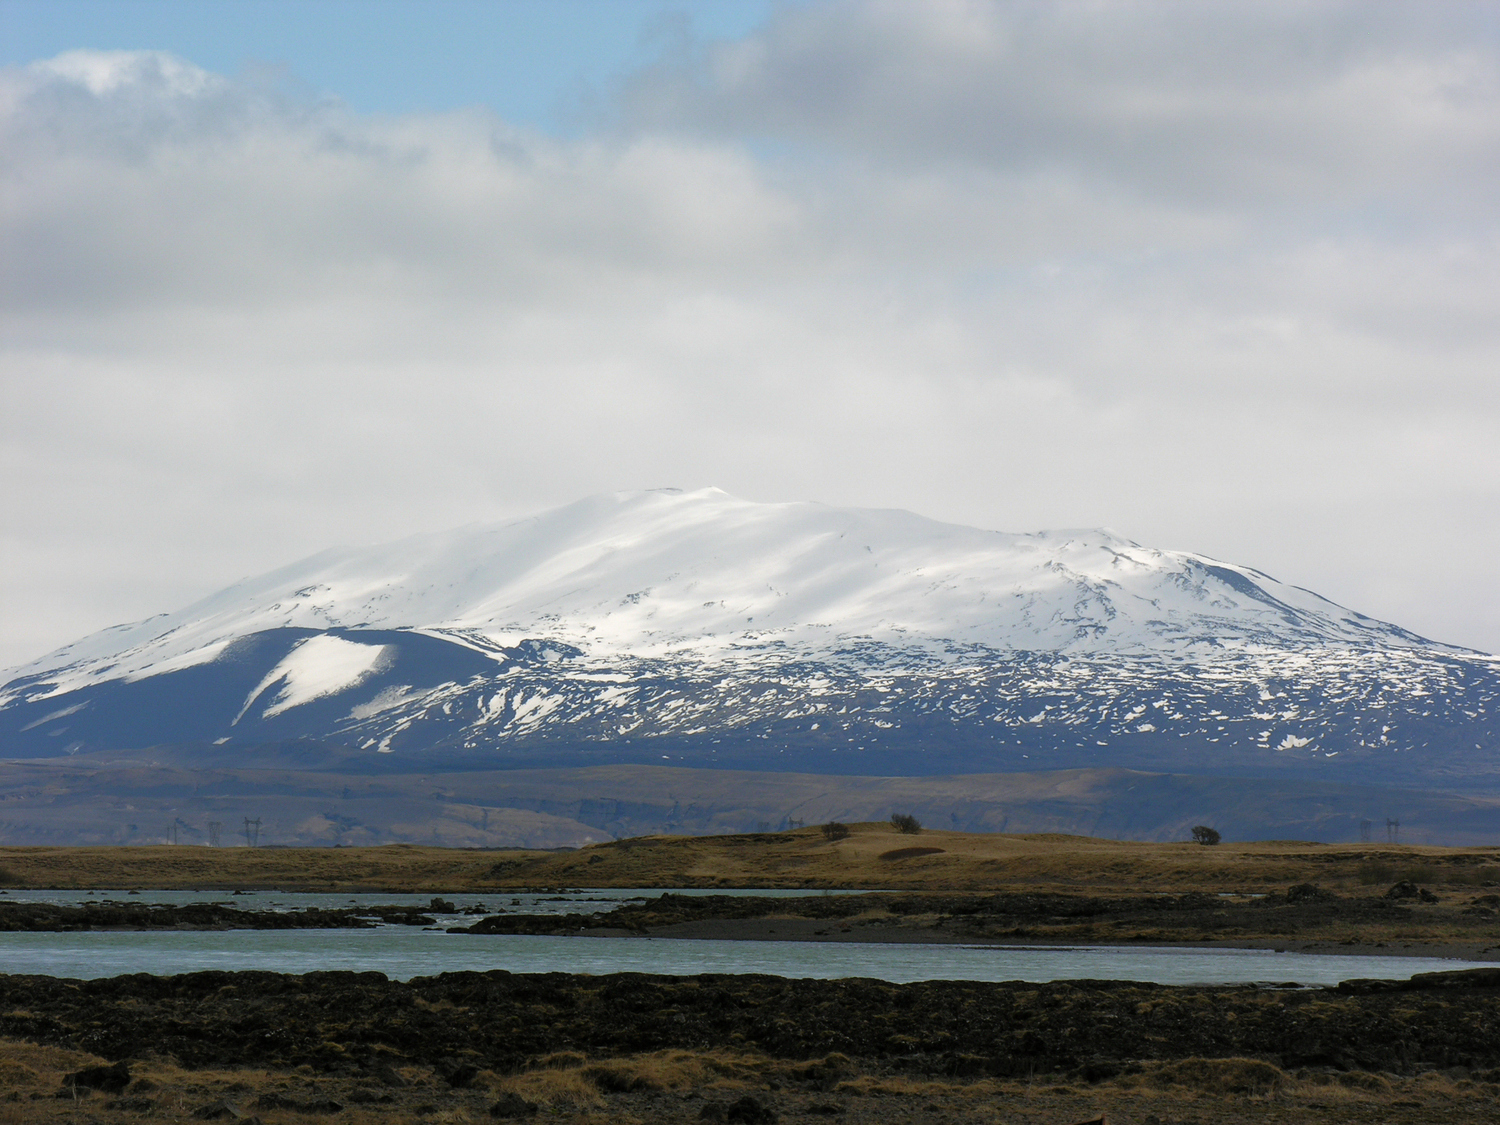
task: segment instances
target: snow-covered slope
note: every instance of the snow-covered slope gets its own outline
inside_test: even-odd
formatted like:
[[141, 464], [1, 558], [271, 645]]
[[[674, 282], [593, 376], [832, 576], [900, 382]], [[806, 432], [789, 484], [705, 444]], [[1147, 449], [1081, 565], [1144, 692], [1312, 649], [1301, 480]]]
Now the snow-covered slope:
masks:
[[[691, 651], [697, 657], [730, 657], [745, 646], [778, 642], [817, 647], [851, 636], [903, 644], [938, 641], [1008, 650], [1077, 653], [1181, 653], [1233, 645], [1302, 646], [1329, 642], [1406, 648], [1430, 643], [1257, 572], [1185, 553], [1152, 550], [1100, 530], [1008, 534], [940, 523], [904, 511], [843, 509], [808, 503], [759, 505], [707, 488], [693, 493], [667, 490], [597, 496], [531, 519], [416, 538], [373, 548], [330, 552], [229, 588], [183, 610], [97, 634], [14, 671], [20, 677], [70, 666], [58, 687], [91, 675], [107, 660], [111, 676], [152, 674], [216, 656], [234, 638], [283, 627], [421, 629], [479, 635], [503, 645], [544, 634], [598, 656]], [[339, 648], [326, 648], [331, 667], [343, 667]]]
[[[936, 768], [973, 768], [1004, 745], [1021, 757], [1087, 747], [1095, 757], [1146, 746], [1181, 757], [1185, 737], [1201, 753], [1340, 754], [1463, 743], [1488, 754], [1496, 669], [1493, 659], [1436, 644], [1239, 565], [1143, 547], [1100, 530], [1009, 534], [939, 523], [906, 512], [747, 502], [710, 489], [602, 495], [522, 521], [467, 528], [366, 549], [332, 551], [234, 586], [182, 610], [97, 634], [16, 670], [0, 696], [0, 748], [17, 755], [166, 742], [312, 738], [375, 750], [425, 752], [654, 755], [667, 740], [713, 755], [771, 756], [775, 768], [808, 768], [807, 754], [899, 744]], [[1394, 726], [1390, 708], [1416, 707]]]

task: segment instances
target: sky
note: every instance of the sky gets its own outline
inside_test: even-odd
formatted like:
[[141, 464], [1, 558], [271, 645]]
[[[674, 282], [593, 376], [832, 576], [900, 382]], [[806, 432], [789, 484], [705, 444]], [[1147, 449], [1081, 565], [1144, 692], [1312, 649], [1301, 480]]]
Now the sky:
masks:
[[746, 499], [907, 508], [938, 519], [1010, 531], [1104, 526], [1140, 543], [1239, 562], [1438, 640], [1500, 653], [1500, 62], [1500, 3], [881, 0], [512, 0], [0, 1], [0, 666], [13, 666], [102, 627], [146, 617], [324, 548], [524, 515], [602, 491], [716, 485]]

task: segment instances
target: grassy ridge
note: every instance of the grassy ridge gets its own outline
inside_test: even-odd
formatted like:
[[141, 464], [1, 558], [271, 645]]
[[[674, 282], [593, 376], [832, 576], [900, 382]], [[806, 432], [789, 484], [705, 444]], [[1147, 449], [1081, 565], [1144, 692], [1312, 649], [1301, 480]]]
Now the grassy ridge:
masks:
[[1209, 846], [1114, 841], [1074, 836], [923, 831], [919, 836], [899, 834], [885, 823], [857, 824], [847, 838], [830, 842], [818, 829], [708, 837], [656, 836], [621, 840], [570, 851], [478, 851], [402, 845], [366, 848], [0, 847], [0, 886], [93, 889], [282, 889], [439, 893], [548, 887], [721, 887], [962, 890], [1039, 889], [1117, 894], [1201, 891], [1252, 893], [1307, 881], [1345, 892], [1381, 888], [1404, 878], [1434, 887], [1473, 888], [1500, 886], [1500, 846], [1451, 848], [1362, 844], [1321, 845], [1302, 842], [1233, 843]]

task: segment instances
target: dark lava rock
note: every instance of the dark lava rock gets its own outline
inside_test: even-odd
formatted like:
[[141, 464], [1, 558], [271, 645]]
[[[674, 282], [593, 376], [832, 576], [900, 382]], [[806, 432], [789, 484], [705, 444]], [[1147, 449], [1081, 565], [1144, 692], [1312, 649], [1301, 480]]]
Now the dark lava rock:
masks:
[[728, 1106], [724, 1111], [723, 1120], [727, 1123], [738, 1123], [738, 1125], [775, 1125], [780, 1117], [774, 1110], [751, 1095], [746, 1094]]
[[104, 1104], [107, 1109], [130, 1112], [143, 1113], [149, 1113], [156, 1108], [156, 1103], [153, 1099], [145, 1097], [129, 1097], [117, 1099]]
[[1338, 897], [1313, 883], [1304, 883], [1291, 886], [1286, 893], [1286, 901], [1290, 904], [1296, 904], [1306, 902], [1314, 902], [1333, 901]]
[[511, 1091], [500, 1096], [497, 1101], [490, 1106], [489, 1111], [490, 1116], [496, 1118], [513, 1118], [531, 1115], [538, 1112], [538, 1106]]
[[1124, 1068], [1118, 1061], [1107, 1059], [1094, 1059], [1085, 1063], [1079, 1070], [1079, 1075], [1085, 1082], [1096, 1083], [1114, 1078], [1121, 1073]]
[[414, 907], [396, 906], [394, 907], [373, 907], [365, 909], [365, 913], [378, 917], [383, 923], [413, 926], [431, 926], [436, 924], [436, 919]]
[[64, 1076], [62, 1084], [66, 1087], [84, 1087], [107, 1093], [120, 1093], [130, 1084], [130, 1074], [128, 1065], [124, 1060], [109, 1066], [99, 1066], [87, 1068]]
[[391, 1104], [395, 1100], [390, 1094], [364, 1089], [355, 1089], [348, 1096], [349, 1103], [362, 1105], [381, 1104]]
[[715, 1103], [709, 1103], [702, 1107], [698, 1116], [700, 1121], [732, 1123], [739, 1125], [776, 1125], [780, 1116], [772, 1109], [751, 1095], [747, 1094], [726, 1106]]
[[1461, 1066], [1477, 1071], [1500, 1067], [1500, 969], [1476, 968], [1397, 981], [1349, 982], [1337, 989], [1272, 989], [1249, 986], [1187, 987], [1086, 980], [1042, 984], [936, 981], [902, 984], [855, 978], [823, 980], [751, 975], [654, 976], [629, 972], [601, 976], [459, 972], [398, 982], [377, 973], [321, 972], [295, 976], [263, 972], [200, 972], [165, 978], [144, 974], [89, 980], [0, 975], [0, 1035], [83, 1050], [116, 1059], [169, 1056], [187, 1068], [234, 1066], [295, 1067], [393, 1085], [404, 1084], [394, 1065], [453, 1070], [466, 1065], [509, 1074], [563, 1050], [589, 1057], [602, 1076], [614, 1057], [672, 1049], [699, 1051], [732, 1047], [801, 1063], [797, 1081], [830, 1091], [846, 1062], [896, 1068], [910, 1075], [1010, 1076], [1104, 1070], [1112, 1065], [1197, 1057], [1257, 1057], [1282, 1067], [1321, 1066], [1410, 1074]]
[[260, 1118], [246, 1112], [238, 1106], [226, 1099], [194, 1109], [191, 1114], [192, 1118], [198, 1120], [230, 1120], [248, 1125], [261, 1125]]
[[332, 1099], [314, 1099], [305, 1101], [274, 1093], [260, 1095], [255, 1104], [255, 1108], [264, 1110], [279, 1109], [306, 1114], [335, 1114], [341, 1112], [345, 1106]]
[[[823, 1091], [832, 1091], [841, 1079], [851, 1071], [851, 1060], [846, 1056], [834, 1053], [819, 1059], [813, 1060], [796, 1069], [795, 1074], [797, 1078]], [[972, 1073], [984, 1073], [982, 1066]], [[954, 1073], [963, 1073], [960, 1069]]]
[[372, 928], [372, 924], [352, 910], [308, 908], [301, 911], [244, 911], [216, 903], [193, 903], [181, 905], [141, 903], [136, 904], [105, 901], [73, 907], [44, 903], [0, 903], [0, 932], [72, 932], [98, 930], [164, 930], [273, 929], [330, 928]]
[[388, 1061], [378, 1061], [367, 1065], [365, 1069], [367, 1074], [384, 1085], [393, 1088], [404, 1088], [409, 1084], [394, 1068]]
[[438, 1075], [451, 1087], [457, 1089], [466, 1089], [472, 1086], [479, 1073], [479, 1068], [473, 1064], [461, 1062], [450, 1059], [446, 1059], [439, 1062], [435, 1069]]
[[1250, 899], [1230, 899], [1202, 892], [1122, 898], [1032, 892], [974, 893], [880, 892], [784, 899], [719, 895], [687, 896], [670, 893], [596, 914], [538, 915], [518, 914], [485, 918], [458, 932], [482, 934], [563, 934], [602, 930], [644, 933], [684, 923], [723, 922], [789, 914], [813, 920], [836, 921], [867, 912], [885, 912], [897, 919], [919, 915], [937, 915], [951, 933], [987, 938], [1044, 934], [1053, 929], [1104, 924], [1197, 934], [1209, 929], [1220, 933], [1291, 933], [1336, 922], [1349, 925], [1390, 923], [1405, 918], [1407, 909], [1392, 898], [1344, 899], [1311, 884], [1301, 884], [1287, 894]]

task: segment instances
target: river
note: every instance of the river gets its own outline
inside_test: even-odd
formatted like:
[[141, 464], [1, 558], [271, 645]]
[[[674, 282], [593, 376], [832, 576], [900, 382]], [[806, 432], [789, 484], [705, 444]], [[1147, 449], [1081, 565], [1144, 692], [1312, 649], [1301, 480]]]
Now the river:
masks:
[[[482, 912], [557, 913], [607, 910], [624, 901], [661, 894], [653, 888], [531, 895], [448, 896], [455, 905], [472, 913], [442, 916], [436, 929], [386, 925], [366, 930], [251, 930], [41, 933], [0, 933], [0, 972], [94, 979], [129, 973], [172, 974], [204, 970], [262, 970], [291, 973], [331, 970], [376, 971], [396, 980], [454, 971], [693, 974], [702, 973], [761, 973], [792, 977], [870, 977], [899, 983], [939, 979], [1042, 982], [1073, 979], [1110, 979], [1169, 984], [1292, 984], [1322, 986], [1353, 978], [1405, 979], [1417, 973], [1495, 965], [1430, 957], [1345, 955], [1215, 948], [1088, 946], [1027, 947], [953, 944], [703, 940], [632, 937], [448, 934], [444, 926], [468, 925]], [[432, 895], [352, 895], [261, 892], [232, 896], [222, 892], [144, 892], [10, 891], [0, 901], [41, 901], [69, 904], [93, 901], [171, 902], [220, 901], [245, 909], [292, 909], [385, 904], [428, 905]], [[784, 896], [803, 892], [747, 891], [740, 894]]]

